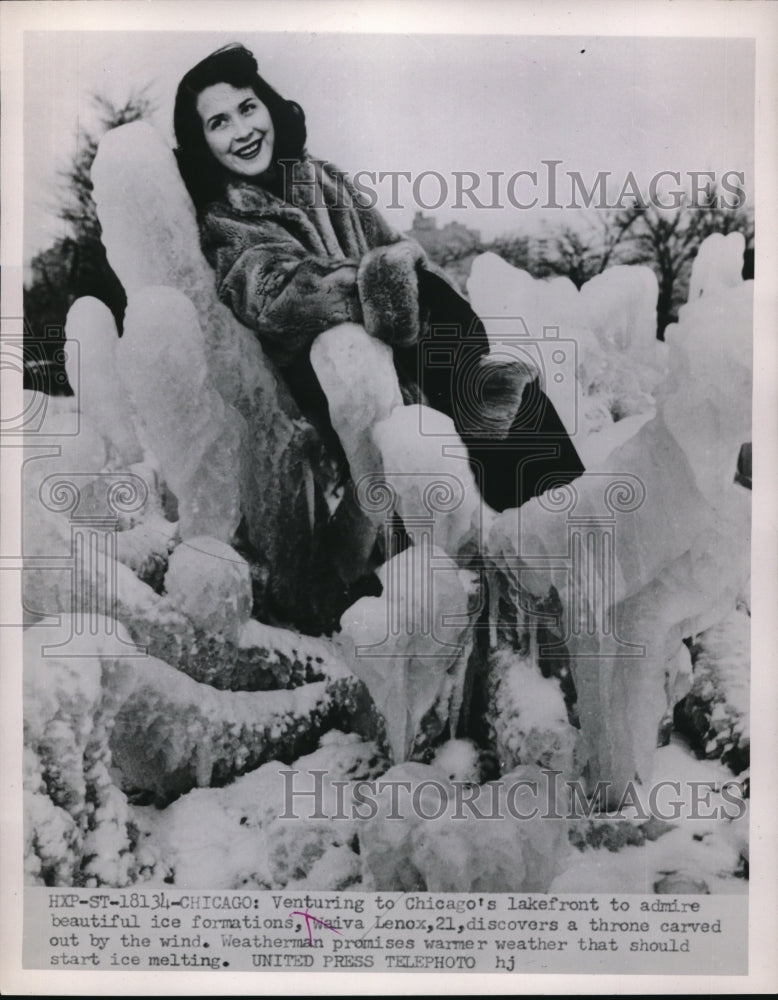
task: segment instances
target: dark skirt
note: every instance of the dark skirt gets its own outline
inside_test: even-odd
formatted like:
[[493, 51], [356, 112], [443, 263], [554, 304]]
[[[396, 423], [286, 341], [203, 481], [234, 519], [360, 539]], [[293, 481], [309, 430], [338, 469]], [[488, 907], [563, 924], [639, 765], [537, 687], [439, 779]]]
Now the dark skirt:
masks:
[[484, 500], [495, 510], [517, 507], [554, 486], [570, 482], [584, 473], [584, 467], [558, 414], [536, 379], [526, 385], [510, 431], [498, 436], [482, 429], [489, 424], [488, 415], [481, 429], [474, 417], [474, 401], [480, 393], [472, 384], [478, 360], [489, 352], [489, 343], [483, 323], [464, 298], [442, 278], [428, 270], [419, 270], [419, 287], [423, 333], [417, 345], [395, 350], [393, 358], [402, 384], [418, 384], [428, 405], [450, 416], [467, 450], [471, 467]]

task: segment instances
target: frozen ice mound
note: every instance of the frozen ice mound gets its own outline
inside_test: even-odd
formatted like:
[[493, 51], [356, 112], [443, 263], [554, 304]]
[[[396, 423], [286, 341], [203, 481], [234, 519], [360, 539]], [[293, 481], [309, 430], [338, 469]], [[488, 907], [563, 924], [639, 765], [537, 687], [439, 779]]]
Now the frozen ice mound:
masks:
[[706, 239], [700, 247], [694, 261], [690, 283], [688, 298], [690, 304], [701, 296], [713, 294], [717, 291], [738, 286], [742, 283], [743, 257], [745, 246], [745, 238], [741, 232], [733, 232], [726, 235], [720, 234], [713, 234]]
[[199, 628], [205, 632], [220, 636], [237, 644], [242, 628], [249, 620], [252, 604], [250, 569], [247, 561], [228, 545], [214, 538], [206, 536], [190, 538], [176, 548], [170, 559], [164, 583], [168, 598]]
[[474, 309], [483, 319], [493, 351], [515, 355], [534, 365], [544, 387], [581, 455], [586, 448], [588, 437], [608, 429], [615, 421], [654, 410], [653, 392], [666, 370], [666, 346], [656, 340], [657, 281], [650, 269], [642, 266], [614, 266], [589, 281], [578, 291], [570, 279], [537, 280], [490, 252], [475, 258], [468, 282], [468, 290]]
[[[334, 731], [327, 734], [313, 752], [296, 760], [291, 767], [274, 760], [236, 780], [227, 787], [195, 789], [161, 811], [148, 807], [134, 807], [131, 813], [141, 832], [139, 852], [151, 882], [172, 884], [180, 888], [279, 888], [287, 886], [344, 890], [359, 882], [361, 875], [356, 845], [356, 821], [343, 806], [350, 803], [350, 792], [338, 791], [332, 783], [374, 779], [387, 765], [374, 743], [361, 741], [358, 737]], [[318, 785], [322, 793], [317, 807], [306, 793]], [[342, 818], [332, 821], [341, 806]]]
[[115, 321], [109, 309], [100, 301], [91, 297], [83, 297], [76, 300], [69, 311], [66, 322], [66, 336], [68, 344], [66, 355], [66, 369], [70, 384], [78, 389], [78, 408], [107, 441], [115, 447], [123, 465], [130, 465], [143, 459], [143, 450], [138, 439], [129, 399], [121, 389], [120, 370], [117, 357], [119, 342]]
[[451, 418], [427, 406], [410, 405], [398, 408], [374, 427], [373, 437], [381, 455], [383, 470], [383, 488], [390, 492], [392, 509], [399, 515], [418, 545], [426, 530], [430, 533], [429, 543], [453, 558], [482, 543], [484, 535], [483, 522], [491, 517], [491, 509], [482, 501], [472, 472]]

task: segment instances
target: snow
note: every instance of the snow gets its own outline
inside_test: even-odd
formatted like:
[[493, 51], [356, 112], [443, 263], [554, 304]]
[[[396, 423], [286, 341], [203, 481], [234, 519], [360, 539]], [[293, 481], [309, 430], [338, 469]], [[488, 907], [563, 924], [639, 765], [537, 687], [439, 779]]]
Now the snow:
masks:
[[[719, 763], [698, 761], [681, 742], [676, 741], [657, 751], [652, 783], [676, 782], [677, 786], [663, 803], [678, 801], [681, 818], [673, 820], [671, 829], [654, 840], [648, 840], [640, 846], [626, 846], [615, 852], [600, 848], [583, 850], [552, 883], [550, 891], [579, 893], [594, 892], [651, 893], [655, 892], [741, 894], [747, 891], [747, 883], [735, 873], [742, 867], [742, 858], [747, 851], [748, 829], [747, 802], [742, 816], [735, 818], [736, 810], [720, 793], [722, 783], [732, 781], [731, 771]], [[692, 782], [705, 783], [705, 792], [694, 807]], [[718, 811], [718, 819], [693, 818], [695, 810], [700, 816], [710, 816]]]
[[150, 790], [162, 802], [193, 787], [203, 787], [248, 770], [282, 751], [291, 752], [308, 739], [331, 705], [325, 681], [306, 684], [296, 689], [252, 692], [216, 690], [149, 656], [132, 663], [133, 689], [117, 715], [112, 737], [113, 765], [121, 772], [123, 787]]
[[116, 544], [116, 558], [135, 573], [139, 579], [146, 583], [157, 580], [164, 574], [169, 555], [179, 542], [177, 522], [171, 522], [160, 513], [151, 513], [141, 523], [117, 533], [115, 540]]
[[434, 765], [450, 779], [460, 781], [478, 783], [480, 765], [478, 749], [472, 741], [460, 739], [446, 741], [436, 752], [434, 758]]
[[[542, 806], [556, 802], [562, 815], [563, 804], [543, 771], [534, 767], [519, 767], [499, 781], [482, 786], [481, 811], [494, 816], [486, 822], [471, 819], [462, 805], [462, 798], [436, 765], [407, 763], [393, 767], [384, 775], [385, 787], [378, 787], [378, 815], [361, 822], [360, 844], [366, 870], [365, 887], [375, 890], [453, 892], [545, 892], [569, 857], [566, 821], [540, 817]], [[410, 784], [409, 796], [399, 799], [398, 788], [401, 781]], [[398, 802], [404, 803], [402, 823], [397, 820]], [[516, 820], [519, 815], [533, 818]]]
[[693, 639], [694, 664], [684, 693], [687, 697], [676, 709], [676, 724], [706, 757], [718, 757], [739, 774], [748, 764], [750, 746], [749, 705], [750, 617], [744, 610], [735, 610], [729, 616]]
[[[24, 712], [25, 742], [29, 751], [24, 760], [32, 780], [26, 781], [25, 855], [36, 854], [39, 861], [35, 875], [51, 877], [53, 867], [64, 884], [95, 884], [92, 879], [118, 886], [128, 882], [126, 827], [126, 800], [110, 779], [110, 734], [117, 709], [128, 693], [132, 684], [110, 638], [110, 630], [103, 625], [92, 634], [71, 634], [71, 643], [59, 657], [55, 648], [46, 653], [45, 647], [57, 641], [50, 628], [30, 628], [24, 636]], [[100, 853], [82, 869], [81, 858], [89, 858], [95, 849]], [[131, 648], [126, 631], [118, 636]]]
[[574, 773], [573, 756], [578, 740], [578, 733], [568, 722], [564, 700], [558, 681], [552, 677], [543, 677], [533, 656], [523, 657], [506, 648], [493, 652], [490, 658], [491, 707], [490, 724], [494, 729], [495, 747], [501, 772], [506, 773], [521, 764], [532, 764], [570, 774]]
[[[352, 846], [356, 829], [355, 819], [332, 820], [316, 817], [310, 797], [289, 797], [293, 791], [313, 789], [315, 780], [312, 772], [326, 772], [322, 782], [322, 811], [328, 815], [336, 812], [337, 802], [332, 782], [374, 778], [379, 757], [375, 745], [332, 730], [316, 751], [294, 762], [293, 785], [286, 766], [274, 760], [220, 789], [195, 789], [162, 811], [147, 807], [135, 807], [131, 813], [141, 832], [145, 860], [152, 882], [171, 881], [177, 888], [278, 888], [288, 886], [303, 888], [347, 888], [360, 877], [360, 861]], [[281, 817], [294, 813], [295, 819]]]

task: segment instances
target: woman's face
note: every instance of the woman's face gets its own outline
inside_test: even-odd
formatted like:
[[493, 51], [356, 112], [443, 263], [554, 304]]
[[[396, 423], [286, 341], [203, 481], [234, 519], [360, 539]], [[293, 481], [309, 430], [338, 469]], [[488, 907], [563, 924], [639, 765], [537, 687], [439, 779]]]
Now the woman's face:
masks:
[[216, 160], [230, 172], [245, 177], [255, 177], [265, 172], [271, 164], [274, 144], [274, 133], [273, 124], [267, 107], [260, 101], [251, 88], [236, 88], [227, 83], [219, 83], [202, 90], [197, 99], [197, 109], [203, 124], [205, 140]]

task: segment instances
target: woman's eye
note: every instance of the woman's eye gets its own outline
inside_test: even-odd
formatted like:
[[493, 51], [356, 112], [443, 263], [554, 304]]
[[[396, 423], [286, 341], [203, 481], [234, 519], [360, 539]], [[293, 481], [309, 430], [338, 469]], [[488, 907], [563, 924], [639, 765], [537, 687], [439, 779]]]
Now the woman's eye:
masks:
[[256, 104], [252, 103], [243, 106], [243, 113], [250, 113], [256, 110]]

